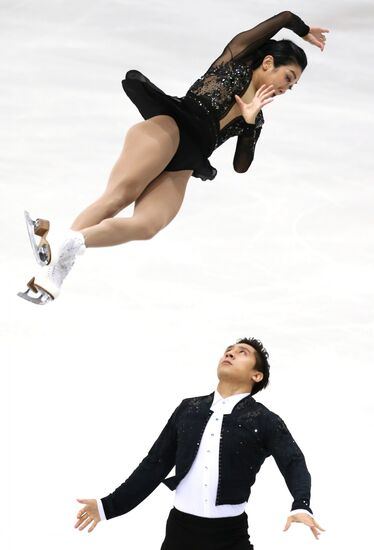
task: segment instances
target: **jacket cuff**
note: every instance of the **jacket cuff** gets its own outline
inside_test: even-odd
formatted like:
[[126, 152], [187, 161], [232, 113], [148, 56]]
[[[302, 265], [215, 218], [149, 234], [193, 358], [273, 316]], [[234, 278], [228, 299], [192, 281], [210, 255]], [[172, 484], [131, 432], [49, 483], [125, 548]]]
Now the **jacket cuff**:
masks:
[[291, 508], [291, 512], [303, 510], [304, 512], [308, 512], [312, 515], [313, 513], [309, 505], [310, 503], [310, 501], [306, 499], [302, 499], [304, 500], [298, 500], [294, 501]]
[[289, 514], [289, 516], [295, 515], [299, 513], [305, 513], [312, 517], [313, 517], [313, 514], [307, 510], [305, 509], [294, 509], [296, 510], [292, 510]]
[[107, 520], [102, 502], [100, 499], [98, 499], [96, 500], [99, 514], [101, 522]]

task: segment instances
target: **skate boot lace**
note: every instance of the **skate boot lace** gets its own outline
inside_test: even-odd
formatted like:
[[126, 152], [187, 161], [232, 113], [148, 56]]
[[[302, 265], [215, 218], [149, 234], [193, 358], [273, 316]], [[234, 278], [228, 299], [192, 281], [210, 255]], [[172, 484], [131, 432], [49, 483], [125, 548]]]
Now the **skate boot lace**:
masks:
[[41, 269], [47, 269], [47, 277], [58, 287], [60, 287], [73, 266], [75, 262], [77, 255], [83, 253], [85, 249], [83, 236], [79, 233], [65, 240], [61, 246], [59, 252], [55, 261], [52, 260], [51, 264]]

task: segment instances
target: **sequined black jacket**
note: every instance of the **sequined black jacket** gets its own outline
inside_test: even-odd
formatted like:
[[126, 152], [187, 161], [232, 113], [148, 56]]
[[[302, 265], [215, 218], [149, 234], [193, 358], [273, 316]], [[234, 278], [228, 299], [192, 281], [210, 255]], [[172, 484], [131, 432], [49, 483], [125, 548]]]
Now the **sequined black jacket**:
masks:
[[[236, 405], [230, 415], [225, 415], [222, 426], [219, 463], [219, 479], [216, 504], [238, 504], [248, 500], [257, 473], [266, 458], [273, 456], [293, 497], [292, 510], [303, 509], [310, 511], [310, 489], [311, 481], [304, 457], [281, 418], [256, 401], [251, 396], [247, 396]], [[210, 409], [215, 393], [206, 396], [184, 399], [176, 409], [147, 455], [127, 480], [112, 493], [101, 500], [107, 519], [113, 518], [129, 511], [142, 502], [162, 481], [173, 491], [188, 472], [196, 456], [203, 432], [212, 413]], [[165, 478], [175, 465], [175, 475]]]
[[239, 33], [227, 44], [222, 53], [212, 64], [204, 75], [193, 84], [188, 91], [186, 97], [195, 101], [205, 108], [214, 121], [216, 129], [216, 142], [214, 148], [218, 147], [230, 137], [238, 136], [237, 144], [234, 159], [234, 169], [238, 172], [246, 172], [253, 160], [255, 147], [264, 121], [261, 110], [256, 118], [255, 124], [247, 124], [241, 115], [237, 117], [220, 129], [219, 123], [230, 110], [235, 103], [235, 95], [242, 96], [250, 84], [252, 77], [252, 65], [255, 53], [282, 28], [287, 28], [302, 37], [309, 33], [309, 28], [299, 17], [289, 11], [284, 11], [272, 17], [249, 30]]

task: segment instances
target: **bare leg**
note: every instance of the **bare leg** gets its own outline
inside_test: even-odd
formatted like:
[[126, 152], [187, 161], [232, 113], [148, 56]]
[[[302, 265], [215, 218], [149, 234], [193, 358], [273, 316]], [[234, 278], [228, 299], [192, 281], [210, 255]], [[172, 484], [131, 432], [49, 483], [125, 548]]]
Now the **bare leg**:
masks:
[[128, 218], [109, 218], [94, 226], [81, 230], [87, 247], [101, 247], [117, 245], [131, 241], [149, 239], [170, 223], [179, 211], [183, 201], [188, 180], [193, 171], [185, 170], [174, 172], [163, 172], [146, 188], [136, 202], [133, 216]]
[[73, 223], [72, 229], [79, 231], [83, 229], [99, 223], [103, 220], [115, 215], [138, 198], [149, 184], [163, 171], [174, 155], [179, 145], [179, 129], [174, 119], [170, 116], [160, 115], [139, 123], [129, 129], [121, 154], [112, 170], [107, 187], [103, 195], [79, 215]]

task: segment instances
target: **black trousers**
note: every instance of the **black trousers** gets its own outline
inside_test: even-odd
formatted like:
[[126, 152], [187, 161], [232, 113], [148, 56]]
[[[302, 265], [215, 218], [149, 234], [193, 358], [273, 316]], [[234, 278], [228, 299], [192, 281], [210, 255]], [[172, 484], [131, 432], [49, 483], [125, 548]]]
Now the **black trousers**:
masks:
[[174, 507], [170, 513], [167, 522], [165, 539], [160, 550], [253, 550], [253, 547], [249, 540], [247, 515], [244, 513], [238, 516], [223, 518], [207, 518], [199, 517], [181, 512]]

